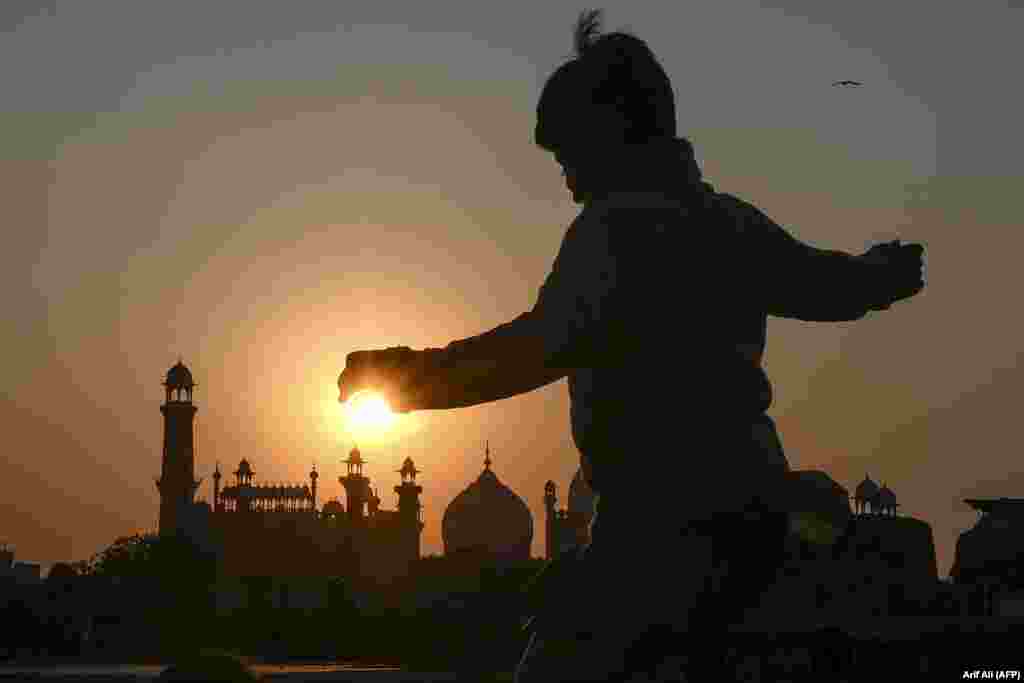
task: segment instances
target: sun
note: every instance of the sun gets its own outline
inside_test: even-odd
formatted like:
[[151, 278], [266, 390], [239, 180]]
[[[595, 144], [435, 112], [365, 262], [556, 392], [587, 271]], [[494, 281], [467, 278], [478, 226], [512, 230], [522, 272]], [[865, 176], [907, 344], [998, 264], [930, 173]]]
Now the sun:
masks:
[[352, 396], [342, 407], [347, 426], [355, 432], [370, 434], [388, 430], [394, 426], [397, 416], [391, 409], [385, 398], [372, 391], [361, 391]]

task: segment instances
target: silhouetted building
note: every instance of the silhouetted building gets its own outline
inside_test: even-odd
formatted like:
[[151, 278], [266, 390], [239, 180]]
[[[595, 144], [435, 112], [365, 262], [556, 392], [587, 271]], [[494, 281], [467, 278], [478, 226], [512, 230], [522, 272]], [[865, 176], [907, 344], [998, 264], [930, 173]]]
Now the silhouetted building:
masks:
[[160, 410], [164, 417], [164, 432], [161, 476], [155, 482], [160, 492], [160, 505], [158, 526], [160, 535], [172, 535], [188, 527], [195, 493], [201, 482], [194, 479], [194, 419], [197, 409], [192, 402], [193, 389], [196, 385], [189, 370], [180, 360], [167, 373], [165, 383], [166, 399]]
[[[783, 566], [759, 605], [751, 606], [748, 616], [754, 628], [773, 630], [816, 623], [828, 614], [840, 619], [873, 618], [892, 615], [919, 614], [938, 589], [937, 560], [930, 524], [905, 515], [895, 516], [896, 498], [887, 487], [878, 488], [866, 477], [852, 498], [846, 489], [823, 471], [801, 470], [790, 472], [780, 497], [790, 514], [790, 529]], [[546, 482], [544, 503], [547, 514], [547, 559], [586, 541], [589, 523], [594, 511], [594, 497], [578, 471], [570, 488], [568, 509], [559, 509], [555, 482]], [[857, 514], [851, 508], [851, 500], [857, 503]]]
[[964, 499], [966, 503], [979, 512], [979, 519], [973, 527], [961, 533], [957, 541], [954, 562], [949, 576], [958, 584], [974, 587], [970, 610], [975, 615], [987, 615], [1003, 612], [998, 603], [1005, 601], [1015, 603], [1014, 611], [1023, 613], [1024, 589], [1024, 499], [999, 498], [995, 499]]
[[533, 535], [533, 521], [528, 506], [517, 494], [500, 482], [492, 469], [488, 443], [485, 454], [484, 469], [477, 479], [451, 501], [444, 512], [442, 523], [442, 535], [446, 556], [468, 555], [482, 562], [504, 564], [528, 561]]
[[[890, 616], [918, 615], [928, 608], [939, 588], [937, 561], [932, 531], [929, 523], [904, 515], [894, 516], [892, 500], [878, 495], [882, 490], [868, 478], [858, 486], [853, 497], [826, 473], [818, 471], [791, 471], [784, 498], [790, 517], [790, 533], [786, 543], [786, 558], [776, 580], [757, 607], [750, 608], [747, 618], [754, 628], [769, 630], [799, 628], [824, 621], [855, 622]], [[851, 499], [856, 503], [857, 513], [850, 509]]]
[[544, 497], [546, 532], [545, 559], [551, 560], [560, 553], [586, 544], [589, 539], [589, 527], [595, 511], [596, 496], [585, 480], [581, 470], [578, 468], [569, 486], [568, 507], [559, 509], [557, 505], [558, 500], [556, 483], [549, 481], [545, 484]]
[[15, 549], [9, 544], [3, 542], [0, 546], [0, 581], [17, 586], [38, 584], [42, 581], [40, 563], [20, 561], [15, 561]]
[[883, 483], [881, 489], [867, 474], [864, 480], [857, 486], [853, 499], [855, 503], [855, 513], [860, 514], [871, 514], [896, 515], [898, 505], [894, 492]]
[[166, 402], [161, 407], [165, 428], [161, 478], [157, 481], [161, 497], [159, 528], [161, 534], [183, 533], [216, 554], [220, 576], [309, 577], [344, 576], [377, 587], [390, 585], [406, 576], [420, 554], [420, 539], [423, 526], [419, 496], [423, 489], [416, 483], [417, 468], [409, 458], [398, 471], [402, 483], [394, 488], [398, 498], [398, 510], [381, 510], [378, 493], [362, 470], [365, 462], [358, 448], [353, 448], [345, 462], [348, 472], [338, 480], [345, 490], [347, 507], [337, 500], [326, 501], [321, 511], [317, 509], [319, 473], [313, 467], [307, 484], [263, 484], [256, 482], [256, 471], [249, 460], [243, 457], [234, 473], [234, 482], [222, 488], [219, 463], [213, 474], [213, 505], [193, 500], [199, 481], [194, 478], [194, 406], [192, 373], [180, 361], [166, 374]]

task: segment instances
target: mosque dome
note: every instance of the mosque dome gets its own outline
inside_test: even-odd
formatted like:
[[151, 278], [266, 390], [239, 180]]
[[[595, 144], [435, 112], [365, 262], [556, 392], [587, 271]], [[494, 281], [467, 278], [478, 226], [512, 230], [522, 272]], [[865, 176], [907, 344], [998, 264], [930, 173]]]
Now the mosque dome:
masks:
[[878, 503], [880, 507], [888, 509], [897, 507], [897, 502], [896, 497], [893, 491], [883, 484], [878, 496]]
[[442, 534], [446, 556], [464, 552], [481, 553], [495, 559], [514, 561], [529, 559], [533, 533], [533, 519], [528, 506], [517, 494], [500, 482], [492, 470], [488, 450], [484, 469], [477, 479], [451, 501], [444, 514], [442, 521]]
[[880, 491], [876, 483], [874, 482], [866, 475], [864, 480], [855, 488], [855, 498], [859, 500], [866, 500], [870, 501], [875, 499], [878, 495]]
[[168, 370], [165, 383], [168, 387], [175, 388], [191, 387], [194, 386], [192, 375], [189, 369], [179, 360], [175, 365]]
[[578, 468], [570, 484], [568, 498], [568, 510], [571, 515], [579, 515], [589, 520], [593, 516], [596, 499], [595, 494], [586, 481], [581, 469]]

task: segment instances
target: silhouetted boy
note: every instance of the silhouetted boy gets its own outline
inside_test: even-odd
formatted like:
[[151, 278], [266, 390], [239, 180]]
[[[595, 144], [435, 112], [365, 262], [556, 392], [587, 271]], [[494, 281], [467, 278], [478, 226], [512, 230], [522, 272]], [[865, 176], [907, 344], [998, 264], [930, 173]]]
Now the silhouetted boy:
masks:
[[793, 238], [756, 208], [703, 182], [690, 142], [677, 136], [674, 96], [668, 77], [644, 42], [621, 32], [598, 36], [600, 12], [581, 15], [575, 34], [576, 57], [557, 69], [544, 86], [537, 109], [536, 143], [556, 156], [574, 201], [584, 206], [568, 230], [533, 309], [488, 332], [435, 349], [417, 351], [404, 347], [350, 353], [339, 381], [340, 401], [369, 386], [384, 391], [399, 411], [458, 408], [511, 397], [568, 377], [572, 432], [588, 482], [599, 496], [590, 541], [577, 570], [576, 589], [554, 606], [558, 619], [535, 619], [535, 632], [517, 671], [517, 680], [611, 680], [655, 655], [632, 646], [654, 625], [679, 633], [720, 628], [756, 599], [780, 562], [786, 528], [785, 503], [774, 494], [789, 468], [768, 410], [773, 392], [761, 365], [768, 314], [810, 321], [850, 321], [922, 290], [922, 247], [895, 243], [877, 245], [861, 256], [816, 249]]

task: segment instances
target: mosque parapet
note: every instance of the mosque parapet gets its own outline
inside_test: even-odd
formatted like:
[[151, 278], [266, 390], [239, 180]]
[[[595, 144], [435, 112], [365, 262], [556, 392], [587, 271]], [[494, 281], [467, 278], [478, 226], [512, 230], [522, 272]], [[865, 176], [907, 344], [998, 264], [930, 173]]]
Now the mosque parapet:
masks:
[[315, 511], [316, 478], [311, 476], [311, 484], [253, 484], [254, 473], [247, 459], [243, 458], [234, 474], [236, 478], [236, 483], [221, 490], [219, 488], [220, 471], [218, 467], [214, 474], [215, 484], [215, 510], [219, 512], [236, 512], [241, 511], [275, 513], [311, 513]]

